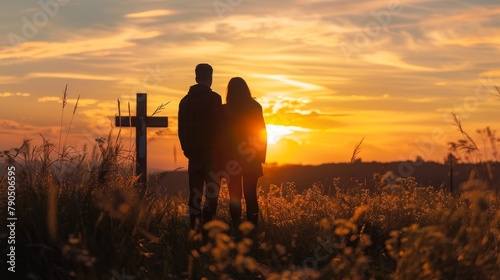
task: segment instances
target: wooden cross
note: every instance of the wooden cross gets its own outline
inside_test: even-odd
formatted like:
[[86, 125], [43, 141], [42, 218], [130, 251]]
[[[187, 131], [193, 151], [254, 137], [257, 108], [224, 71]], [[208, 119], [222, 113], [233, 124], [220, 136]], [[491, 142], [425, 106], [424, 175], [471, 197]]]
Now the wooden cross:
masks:
[[147, 117], [147, 93], [137, 93], [136, 116], [128, 117], [123, 117], [117, 116], [115, 119], [115, 125], [118, 127], [136, 127], [136, 175], [140, 176], [137, 183], [146, 185], [147, 179], [147, 127], [168, 127], [168, 117]]

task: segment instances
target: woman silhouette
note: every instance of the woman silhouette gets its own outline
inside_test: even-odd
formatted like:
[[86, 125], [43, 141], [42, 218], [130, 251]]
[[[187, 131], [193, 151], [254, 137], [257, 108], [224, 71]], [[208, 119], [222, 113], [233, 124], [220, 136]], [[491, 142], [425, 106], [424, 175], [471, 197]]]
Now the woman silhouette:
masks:
[[257, 184], [258, 180], [263, 174], [262, 165], [265, 161], [267, 146], [267, 134], [261, 105], [252, 98], [250, 90], [245, 80], [239, 77], [235, 77], [228, 82], [226, 102], [223, 106], [223, 133], [225, 157], [226, 166], [235, 166], [230, 173], [228, 180], [228, 184], [230, 199], [230, 213], [235, 231], [237, 230], [241, 220], [242, 205], [241, 207], [242, 194], [244, 194], [246, 205], [246, 212], [247, 220], [257, 226], [259, 211], [257, 199]]

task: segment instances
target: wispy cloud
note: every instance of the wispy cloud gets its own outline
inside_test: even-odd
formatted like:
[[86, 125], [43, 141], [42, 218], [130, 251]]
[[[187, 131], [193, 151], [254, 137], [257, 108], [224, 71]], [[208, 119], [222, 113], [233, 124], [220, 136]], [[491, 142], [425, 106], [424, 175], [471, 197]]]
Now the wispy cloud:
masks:
[[99, 81], [116, 81], [117, 79], [116, 77], [97, 75], [86, 74], [70, 73], [59, 73], [38, 72], [34, 73], [29, 73], [26, 78], [48, 78], [69, 79], [94, 80]]
[[111, 32], [110, 34], [103, 34], [99, 32], [90, 38], [83, 36], [76, 36], [69, 41], [55, 41], [48, 42], [28, 41], [15, 47], [9, 47], [0, 49], [0, 60], [9, 60], [16, 57], [21, 57], [29, 59], [46, 59], [77, 54], [119, 49], [127, 47], [131, 47], [137, 44], [135, 41], [139, 40], [150, 39], [160, 35], [160, 32], [152, 30], [145, 31], [134, 28], [130, 28]]
[[25, 129], [33, 129], [33, 127], [30, 128], [28, 127], [24, 124], [9, 120], [1, 119], [0, 120], [0, 128], [2, 128], [2, 130], [1, 131], [16, 130], [20, 128]]
[[7, 75], [3, 76], [0, 76], [0, 84], [11, 84], [16, 82], [17, 79], [18, 81], [18, 77]]
[[10, 92], [0, 92], [0, 97], [12, 97], [16, 96], [21, 97], [29, 97], [30, 95], [30, 93], [24, 93], [18, 92], [14, 93]]
[[384, 100], [388, 101], [391, 100], [389, 95], [388, 94], [384, 94], [384, 95], [377, 96], [359, 95], [333, 95], [328, 99], [335, 101], [367, 101], [380, 100]]
[[[91, 99], [81, 98], [78, 101], [78, 108], [81, 108], [93, 105], [95, 105], [99, 104], [99, 101], [95, 99]], [[62, 99], [61, 97], [53, 96], [45, 96], [37, 99], [37, 101], [41, 103], [50, 102], [55, 102], [62, 103]], [[76, 104], [77, 100], [77, 99], [73, 98], [69, 98], [65, 101], [69, 104]]]
[[162, 17], [171, 15], [176, 14], [176, 11], [163, 9], [156, 9], [154, 10], [150, 10], [142, 12], [132, 13], [125, 15], [125, 18], [145, 18], [158, 17]]
[[323, 87], [318, 85], [308, 83], [303, 81], [295, 80], [291, 78], [284, 75], [259, 74], [254, 74], [251, 76], [255, 77], [264, 78], [271, 80], [276, 81], [282, 84], [300, 88], [300, 89], [305, 90], [316, 90], [323, 89]]
[[37, 101], [42, 103], [47, 102], [58, 102], [62, 103], [62, 99], [60, 97], [52, 96], [44, 96], [46, 97], [41, 97], [37, 99]]
[[431, 72], [442, 71], [459, 70], [461, 67], [450, 68], [452, 67], [438, 69], [430, 67], [417, 65], [406, 62], [397, 55], [393, 53], [384, 51], [380, 51], [373, 54], [362, 55], [367, 62], [385, 66], [389, 66], [398, 68], [402, 70], [418, 71]]

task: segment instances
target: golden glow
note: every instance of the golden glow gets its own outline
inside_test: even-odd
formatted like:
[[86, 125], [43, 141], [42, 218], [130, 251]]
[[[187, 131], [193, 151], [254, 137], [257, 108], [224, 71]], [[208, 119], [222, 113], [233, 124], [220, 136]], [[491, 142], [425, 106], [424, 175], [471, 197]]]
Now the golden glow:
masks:
[[[112, 5], [81, 1], [82, 11], [94, 12], [92, 17], [74, 17], [62, 10], [42, 24], [41, 9], [34, 4], [21, 10], [14, 0], [2, 6], [5, 16], [0, 19], [0, 34], [4, 34], [4, 43], [0, 48], [0, 77], [2, 109], [0, 116], [0, 133], [3, 149], [17, 147], [23, 138], [39, 139], [41, 134], [48, 139], [59, 139], [60, 132], [70, 131], [71, 146], [94, 145], [97, 138], [108, 137], [120, 101], [122, 114], [135, 114], [136, 92], [148, 92], [148, 116], [160, 104], [172, 101], [157, 116], [169, 116], [169, 127], [159, 134], [156, 128], [148, 129], [149, 165], [169, 170], [188, 165], [184, 156], [173, 157], [173, 151], [180, 151], [177, 129], [178, 103], [194, 82], [194, 66], [203, 61], [215, 67], [212, 88], [224, 98], [229, 78], [239, 76], [246, 80], [254, 96], [263, 108], [269, 146], [267, 162], [316, 164], [351, 160], [353, 147], [364, 137], [363, 148], [360, 157], [364, 160], [390, 161], [415, 158], [415, 153], [428, 160], [441, 160], [448, 151], [446, 143], [460, 137], [448, 118], [453, 110], [462, 116], [464, 128], [471, 133], [487, 126], [498, 130], [500, 121], [494, 118], [498, 112], [499, 96], [494, 86], [500, 86], [500, 64], [498, 53], [500, 46], [500, 9], [488, 1], [471, 2], [466, 5], [444, 4], [435, 0], [416, 0], [409, 5], [403, 0], [398, 11], [390, 11], [386, 1], [330, 1], [304, 0], [291, 5], [282, 0], [268, 6], [249, 1], [218, 14], [210, 2], [123, 0], [124, 5]], [[62, 112], [62, 94], [66, 83], [68, 87], [66, 111]], [[122, 133], [134, 143], [134, 129], [122, 128]], [[70, 116], [79, 95], [79, 104], [69, 131]], [[436, 130], [443, 135], [436, 140]]]

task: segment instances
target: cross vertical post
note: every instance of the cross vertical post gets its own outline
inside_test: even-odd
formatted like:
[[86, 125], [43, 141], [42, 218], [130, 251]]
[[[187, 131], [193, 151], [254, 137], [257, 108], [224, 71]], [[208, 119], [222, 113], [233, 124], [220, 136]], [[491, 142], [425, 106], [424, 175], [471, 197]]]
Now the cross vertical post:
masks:
[[136, 112], [137, 116], [136, 131], [136, 174], [137, 176], [141, 175], [138, 182], [140, 184], [146, 184], [147, 180], [147, 147], [146, 143], [147, 139], [146, 131], [147, 105], [147, 93], [137, 93], [137, 97]]

